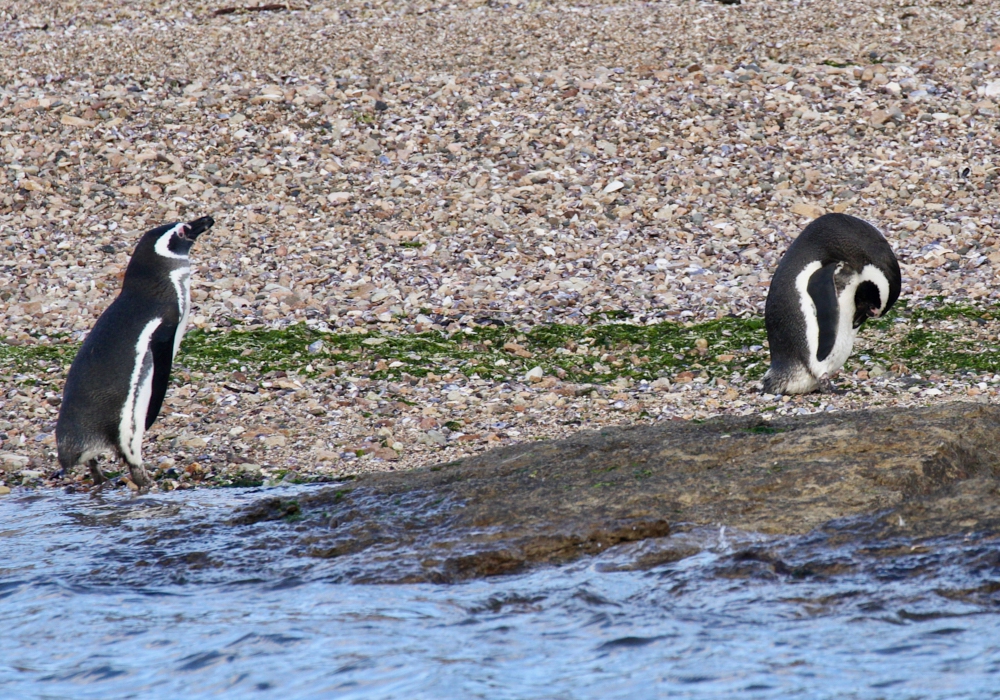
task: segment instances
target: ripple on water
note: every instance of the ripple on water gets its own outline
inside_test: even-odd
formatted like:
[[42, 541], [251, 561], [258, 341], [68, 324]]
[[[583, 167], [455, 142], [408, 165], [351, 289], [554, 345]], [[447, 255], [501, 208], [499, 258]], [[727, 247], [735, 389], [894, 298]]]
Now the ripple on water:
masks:
[[[449, 585], [344, 583], [368, 575], [364, 555], [352, 555], [347, 563], [290, 553], [287, 541], [300, 525], [280, 519], [235, 527], [216, 527], [259, 493], [231, 490], [96, 500], [57, 493], [9, 497], [0, 504], [0, 541], [4, 542], [0, 586], [0, 685], [9, 698], [196, 698], [200, 697], [475, 698], [742, 697], [995, 698], [1000, 684], [1000, 544], [985, 536], [918, 542], [873, 542], [832, 530], [793, 539], [703, 529], [622, 545], [597, 557], [521, 574]], [[373, 551], [379, 572], [389, 558], [408, 554]]]

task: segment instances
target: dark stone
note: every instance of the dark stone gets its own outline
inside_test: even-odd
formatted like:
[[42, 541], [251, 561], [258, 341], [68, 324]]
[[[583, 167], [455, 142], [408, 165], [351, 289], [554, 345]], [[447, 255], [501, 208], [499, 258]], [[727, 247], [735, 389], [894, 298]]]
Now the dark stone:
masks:
[[229, 522], [235, 525], [247, 525], [276, 520], [291, 518], [300, 514], [300, 507], [298, 501], [278, 498], [267, 498], [259, 501], [247, 508]]

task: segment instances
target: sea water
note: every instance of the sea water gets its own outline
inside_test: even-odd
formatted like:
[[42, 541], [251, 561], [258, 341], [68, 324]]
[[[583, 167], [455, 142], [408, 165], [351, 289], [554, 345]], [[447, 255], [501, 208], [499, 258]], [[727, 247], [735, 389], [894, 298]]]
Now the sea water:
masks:
[[[20, 490], [0, 500], [0, 697], [7, 699], [350, 698], [517, 698], [1000, 698], [1000, 542], [988, 536], [965, 535], [926, 543], [854, 543], [831, 547], [818, 538], [766, 538], [708, 528], [676, 535], [689, 540], [691, 555], [650, 567], [636, 565], [647, 542], [630, 545], [561, 567], [542, 567], [523, 574], [450, 584], [348, 584], [331, 563], [286, 554], [281, 548], [284, 522], [269, 523], [274, 539], [247, 536], [241, 529], [204, 527], [262, 496], [261, 490], [213, 489], [132, 498], [115, 492], [99, 496]], [[270, 489], [267, 494], [296, 495], [293, 489]]]

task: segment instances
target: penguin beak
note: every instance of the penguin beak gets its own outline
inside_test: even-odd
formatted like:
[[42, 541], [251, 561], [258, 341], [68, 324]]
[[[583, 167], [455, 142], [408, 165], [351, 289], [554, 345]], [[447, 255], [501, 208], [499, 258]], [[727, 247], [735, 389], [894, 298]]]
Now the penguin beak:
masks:
[[215, 222], [211, 216], [206, 216], [185, 224], [182, 235], [186, 238], [193, 241], [200, 235], [213, 226]]

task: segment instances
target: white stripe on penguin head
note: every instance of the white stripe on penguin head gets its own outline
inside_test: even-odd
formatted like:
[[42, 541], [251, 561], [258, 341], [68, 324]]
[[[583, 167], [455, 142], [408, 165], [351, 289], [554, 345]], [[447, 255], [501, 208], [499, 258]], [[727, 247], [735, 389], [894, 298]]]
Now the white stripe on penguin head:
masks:
[[884, 311], [889, 299], [890, 289], [889, 281], [881, 269], [868, 263], [863, 269], [860, 276], [859, 283], [867, 281], [872, 282], [879, 289], [880, 302], [879, 315]]
[[169, 242], [174, 235], [184, 230], [187, 224], [183, 223], [179, 223], [161, 235], [156, 242], [154, 249], [157, 254], [163, 257], [176, 259], [187, 260], [189, 256], [185, 253], [181, 254], [176, 253], [169, 248]]

